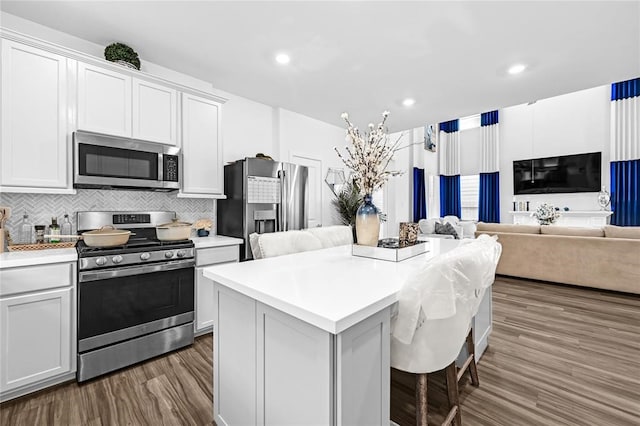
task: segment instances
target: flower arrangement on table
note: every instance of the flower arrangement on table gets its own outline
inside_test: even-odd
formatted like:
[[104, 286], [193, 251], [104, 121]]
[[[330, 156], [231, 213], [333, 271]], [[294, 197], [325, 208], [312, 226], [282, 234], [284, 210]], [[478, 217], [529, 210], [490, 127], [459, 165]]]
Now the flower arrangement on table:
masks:
[[542, 203], [544, 204], [539, 205], [535, 211], [530, 215], [537, 219], [540, 225], [548, 225], [553, 223], [561, 216], [558, 210], [552, 205], [547, 203]]
[[381, 213], [372, 202], [372, 193], [383, 186], [391, 176], [401, 175], [401, 171], [392, 171], [387, 169], [400, 142], [402, 135], [392, 144], [387, 143], [389, 139], [385, 125], [389, 112], [385, 111], [382, 115], [382, 121], [376, 125], [369, 123], [367, 132], [361, 133], [351, 122], [347, 113], [342, 113], [341, 118], [347, 123], [346, 140], [351, 145], [345, 147], [346, 154], [344, 156], [337, 148], [333, 147], [338, 156], [352, 172], [351, 177], [354, 189], [359, 190], [359, 198], [363, 196], [363, 203], [357, 210], [355, 220], [356, 240], [359, 245], [376, 246], [378, 242]]
[[389, 144], [387, 130], [384, 126], [390, 111], [383, 111], [382, 120], [376, 127], [372, 122], [368, 126], [368, 130], [363, 135], [350, 121], [346, 112], [340, 116], [347, 123], [346, 136], [346, 141], [352, 145], [345, 147], [346, 155], [342, 155], [337, 147], [333, 147], [338, 156], [352, 172], [352, 179], [363, 195], [370, 194], [384, 185], [390, 177], [399, 175], [403, 172], [386, 170], [400, 142], [402, 134], [393, 144]]

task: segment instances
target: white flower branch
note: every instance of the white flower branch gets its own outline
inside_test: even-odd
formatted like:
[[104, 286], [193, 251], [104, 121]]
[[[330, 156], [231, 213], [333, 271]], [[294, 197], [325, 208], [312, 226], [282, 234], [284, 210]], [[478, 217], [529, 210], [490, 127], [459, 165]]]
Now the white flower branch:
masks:
[[340, 116], [347, 123], [346, 140], [352, 145], [345, 147], [346, 154], [343, 156], [337, 147], [333, 147], [338, 156], [348, 168], [352, 170], [355, 183], [364, 194], [370, 194], [384, 185], [390, 177], [402, 174], [402, 171], [390, 171], [386, 169], [392, 160], [395, 152], [400, 149], [398, 146], [404, 134], [403, 132], [393, 144], [388, 145], [388, 137], [385, 125], [389, 112], [385, 111], [382, 115], [382, 120], [377, 126], [372, 123], [368, 125], [368, 131], [363, 134], [350, 122], [348, 114], [344, 113]]

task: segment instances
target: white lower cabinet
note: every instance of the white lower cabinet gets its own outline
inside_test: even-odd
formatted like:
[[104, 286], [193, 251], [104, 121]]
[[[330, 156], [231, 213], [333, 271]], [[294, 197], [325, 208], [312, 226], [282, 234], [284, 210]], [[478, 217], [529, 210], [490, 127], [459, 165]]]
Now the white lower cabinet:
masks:
[[488, 346], [488, 338], [492, 331], [492, 286], [487, 288], [487, 289], [481, 302], [477, 313], [474, 317], [472, 321], [473, 330], [474, 334], [475, 352], [476, 361], [479, 361], [480, 357], [484, 354]]
[[[3, 283], [0, 294], [0, 400], [4, 401], [72, 378], [76, 368], [75, 299], [75, 264], [67, 263], [53, 265], [13, 268], [0, 271]], [[23, 283], [28, 292], [17, 292], [19, 281]], [[39, 284], [40, 288], [36, 292], [33, 288]]]
[[239, 258], [239, 249], [237, 244], [231, 246], [204, 248], [196, 250], [195, 299], [195, 333], [200, 334], [210, 331], [213, 325], [214, 315], [214, 297], [213, 282], [203, 276], [203, 271], [204, 267], [224, 263], [238, 262]]
[[219, 425], [231, 426], [238, 425], [389, 425], [390, 359], [390, 308], [383, 309], [338, 334], [330, 333], [215, 282], [213, 287], [215, 308], [214, 327], [214, 420]]

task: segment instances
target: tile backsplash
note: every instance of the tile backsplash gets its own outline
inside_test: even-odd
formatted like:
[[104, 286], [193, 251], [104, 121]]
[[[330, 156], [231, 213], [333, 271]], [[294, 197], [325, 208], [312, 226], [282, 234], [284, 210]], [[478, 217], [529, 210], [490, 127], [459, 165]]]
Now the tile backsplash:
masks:
[[180, 220], [191, 222], [203, 218], [209, 218], [215, 223], [215, 200], [206, 199], [177, 198], [176, 192], [169, 193], [144, 191], [106, 190], [78, 189], [75, 195], [11, 193], [0, 193], [0, 205], [12, 208], [11, 216], [6, 225], [13, 239], [17, 241], [23, 214], [25, 210], [29, 216], [29, 222], [33, 225], [41, 224], [49, 226], [52, 217], [57, 217], [60, 224], [64, 214], [68, 213], [73, 225], [73, 232], [76, 233], [75, 212], [80, 211], [109, 211], [113, 210], [122, 211], [175, 211]]

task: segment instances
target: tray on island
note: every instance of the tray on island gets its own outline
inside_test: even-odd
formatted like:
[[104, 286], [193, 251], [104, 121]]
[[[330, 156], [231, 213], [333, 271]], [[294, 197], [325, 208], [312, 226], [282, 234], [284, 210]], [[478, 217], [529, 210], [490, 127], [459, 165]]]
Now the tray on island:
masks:
[[423, 241], [418, 241], [414, 243], [404, 243], [400, 244], [397, 238], [379, 240], [377, 247], [367, 246], [355, 244], [352, 245], [352, 255], [356, 256], [376, 259], [381, 260], [399, 262], [416, 256], [424, 253], [428, 251], [428, 245]]

